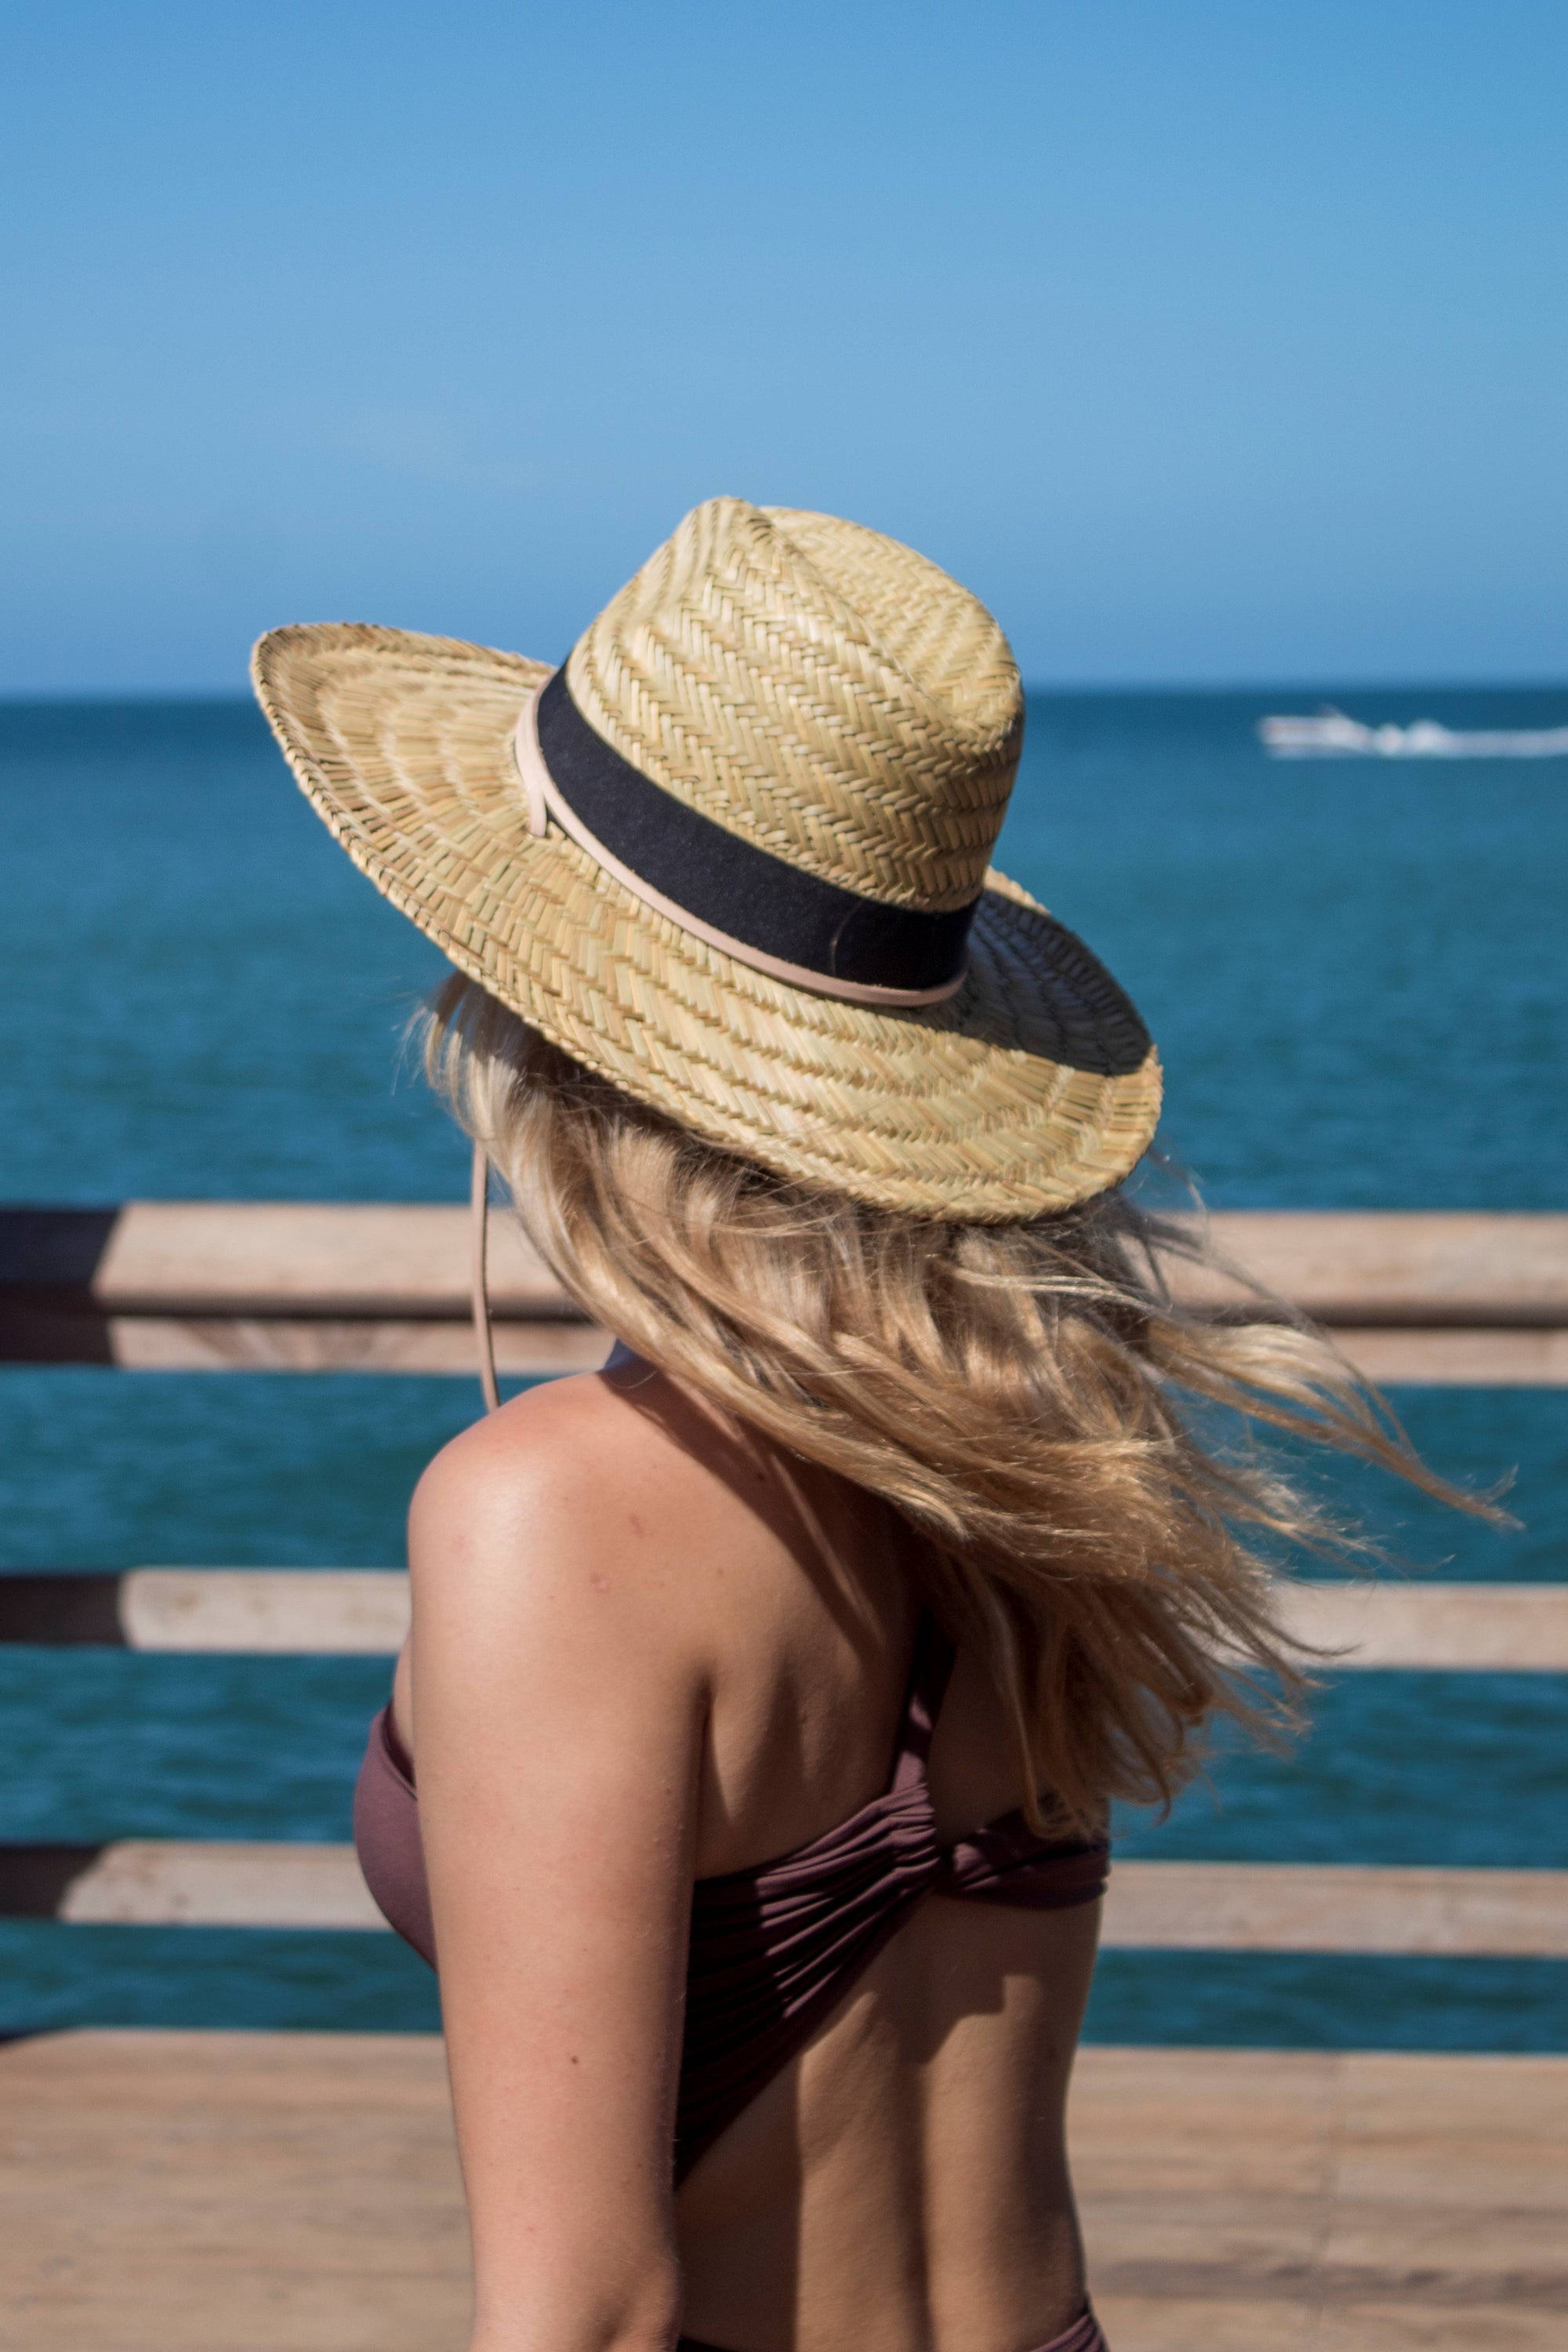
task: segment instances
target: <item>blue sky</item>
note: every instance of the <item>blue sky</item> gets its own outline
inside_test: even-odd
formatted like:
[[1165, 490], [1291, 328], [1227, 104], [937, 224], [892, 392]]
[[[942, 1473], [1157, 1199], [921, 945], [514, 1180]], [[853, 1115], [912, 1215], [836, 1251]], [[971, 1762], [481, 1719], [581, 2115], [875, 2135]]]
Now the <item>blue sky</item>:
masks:
[[556, 655], [692, 501], [716, 491], [839, 510], [911, 541], [986, 596], [1037, 682], [1567, 676], [1568, 13], [1560, 0], [571, 0], [571, 5], [87, 5], [10, 10], [0, 41], [0, 692], [239, 688], [251, 636], [286, 618], [369, 617]]

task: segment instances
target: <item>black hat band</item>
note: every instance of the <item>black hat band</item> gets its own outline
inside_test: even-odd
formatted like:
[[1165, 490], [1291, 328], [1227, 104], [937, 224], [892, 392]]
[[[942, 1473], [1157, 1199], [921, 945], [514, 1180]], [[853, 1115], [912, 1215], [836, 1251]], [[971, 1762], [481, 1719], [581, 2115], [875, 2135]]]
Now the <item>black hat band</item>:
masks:
[[944, 1001], [963, 983], [966, 941], [978, 898], [957, 909], [934, 912], [886, 904], [805, 871], [717, 824], [644, 775], [596, 732], [574, 703], [563, 667], [525, 707], [516, 730], [517, 758], [535, 833], [542, 831], [545, 808], [580, 845], [647, 904], [737, 960], [797, 985], [861, 1003], [913, 1006]]

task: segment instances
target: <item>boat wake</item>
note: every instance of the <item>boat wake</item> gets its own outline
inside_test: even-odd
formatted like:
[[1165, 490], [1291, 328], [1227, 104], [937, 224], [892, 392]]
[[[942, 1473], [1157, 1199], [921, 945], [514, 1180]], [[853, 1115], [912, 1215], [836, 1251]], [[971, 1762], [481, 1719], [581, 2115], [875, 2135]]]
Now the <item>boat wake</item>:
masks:
[[1568, 726], [1543, 730], [1458, 731], [1428, 719], [1405, 726], [1385, 724], [1374, 727], [1356, 720], [1336, 709], [1326, 708], [1315, 716], [1270, 715], [1259, 720], [1257, 734], [1272, 758], [1370, 757], [1390, 759], [1528, 759], [1568, 756]]

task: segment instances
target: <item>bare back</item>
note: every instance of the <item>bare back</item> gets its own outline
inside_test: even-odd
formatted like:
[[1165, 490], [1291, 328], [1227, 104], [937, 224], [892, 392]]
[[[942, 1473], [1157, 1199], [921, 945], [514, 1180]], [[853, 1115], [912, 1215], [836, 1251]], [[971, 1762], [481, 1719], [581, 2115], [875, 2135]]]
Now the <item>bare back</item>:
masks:
[[[922, 1597], [912, 1538], [883, 1507], [722, 1421], [644, 1366], [535, 1391], [456, 1443], [426, 1481], [411, 1526], [416, 1632], [397, 1675], [397, 1726], [437, 1790], [434, 1873], [460, 2139], [475, 2216], [482, 2315], [486, 2268], [512, 2276], [519, 2262], [515, 2134], [491, 2110], [495, 2062], [464, 2047], [469, 2016], [484, 2040], [496, 1920], [464, 1927], [466, 1895], [440, 1895], [462, 1878], [464, 1830], [442, 1789], [468, 1790], [491, 1767], [463, 1753], [485, 1738], [483, 1704], [468, 1725], [453, 1687], [471, 1667], [476, 1635], [505, 1696], [509, 1638], [521, 1702], [535, 1672], [525, 1622], [481, 1599], [474, 1630], [465, 1592], [545, 1576], [569, 1660], [579, 1612], [605, 1677], [626, 1676], [625, 1699], [581, 1727], [583, 1742], [635, 1741], [647, 1685], [668, 1687], [669, 1706], [649, 1714], [640, 1758], [591, 1758], [581, 1768], [610, 1792], [635, 1771], [687, 1774], [661, 1812], [672, 1870], [715, 1878], [795, 1849], [847, 1818], [885, 1787]], [[1062, 2138], [1066, 2088], [1093, 1960], [1097, 1909], [1022, 1910], [926, 1897], [797, 2056], [731, 2124], [681, 2187], [668, 2224], [679, 2273], [679, 2324], [690, 2336], [742, 2352], [828, 2352], [851, 2340], [890, 2352], [1015, 2352], [1064, 2329], [1082, 2308], [1085, 2286]], [[991, 1689], [974, 1661], [961, 1653], [937, 1727], [929, 1779], [940, 1832], [952, 1839], [1017, 1803], [1015, 1765]], [[486, 1483], [501, 1500], [476, 1535], [464, 1497]], [[459, 1955], [456, 1994], [447, 1988], [447, 1940]], [[678, 1728], [685, 1706], [694, 1717], [689, 1749]]]

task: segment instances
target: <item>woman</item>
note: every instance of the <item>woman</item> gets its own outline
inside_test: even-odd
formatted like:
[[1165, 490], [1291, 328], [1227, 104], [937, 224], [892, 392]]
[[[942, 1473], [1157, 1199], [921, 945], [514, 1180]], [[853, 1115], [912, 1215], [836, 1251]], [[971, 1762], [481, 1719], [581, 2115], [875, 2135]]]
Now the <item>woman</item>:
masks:
[[1089, 2306], [1063, 2138], [1063, 2101], [1092, 1967], [1109, 1801], [1169, 1796], [1207, 1718], [1296, 1680], [1265, 1570], [1242, 1537], [1321, 1537], [1313, 1512], [1244, 1450], [1224, 1461], [1184, 1417], [1183, 1394], [1348, 1445], [1430, 1484], [1318, 1339], [1279, 1319], [1205, 1325], [1171, 1301], [1160, 1257], [1190, 1244], [1140, 1215], [1121, 1189], [1154, 1130], [1160, 1068], [1134, 1009], [1082, 944], [987, 864], [1018, 761], [1023, 699], [1005, 639], [979, 603], [910, 550], [837, 519], [718, 499], [696, 509], [590, 627], [560, 669], [458, 643], [354, 625], [282, 629], [258, 648], [257, 688], [303, 788], [357, 863], [458, 968], [433, 1014], [429, 1065], [567, 1292], [620, 1341], [605, 1370], [524, 1393], [448, 1445], [421, 1479], [409, 1522], [415, 1629], [368, 1752], [355, 1822], [367, 1877], [391, 1919], [438, 1968], [476, 2266], [476, 2352], [667, 2352], [679, 2335], [732, 2352], [1086, 2352], [1104, 2343]]

